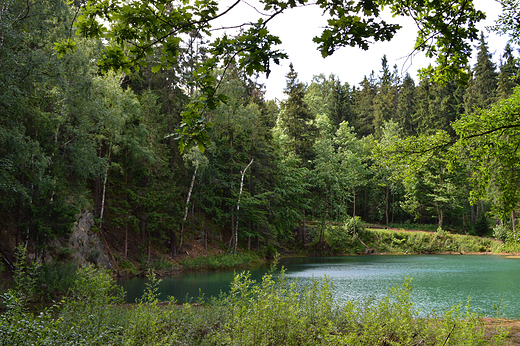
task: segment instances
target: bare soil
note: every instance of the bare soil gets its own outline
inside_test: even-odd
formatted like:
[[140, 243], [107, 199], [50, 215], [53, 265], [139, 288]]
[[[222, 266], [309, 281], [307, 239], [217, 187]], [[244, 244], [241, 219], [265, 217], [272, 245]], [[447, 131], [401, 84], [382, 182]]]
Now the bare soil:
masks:
[[483, 318], [486, 329], [490, 338], [494, 330], [496, 329], [497, 325], [501, 325], [509, 331], [509, 334], [506, 340], [505, 345], [510, 346], [520, 345], [520, 320], [501, 319], [493, 318]]

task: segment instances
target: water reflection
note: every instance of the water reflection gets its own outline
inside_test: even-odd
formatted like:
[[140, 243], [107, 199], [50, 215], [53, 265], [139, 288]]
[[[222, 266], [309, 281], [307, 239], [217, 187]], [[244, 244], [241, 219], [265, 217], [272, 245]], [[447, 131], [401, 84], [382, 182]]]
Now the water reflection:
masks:
[[[402, 285], [406, 276], [413, 278], [412, 299], [417, 307], [425, 311], [438, 310], [461, 303], [465, 305], [470, 296], [473, 309], [480, 309], [484, 315], [495, 316], [493, 306], [501, 301], [507, 305], [503, 311], [507, 318], [520, 318], [520, 307], [518, 303], [518, 292], [520, 292], [520, 260], [506, 258], [502, 256], [468, 255], [407, 255], [405, 256], [363, 256], [298, 258], [282, 259], [281, 263], [287, 269], [286, 273], [290, 279], [297, 279], [300, 284], [307, 284], [314, 278], [322, 278], [325, 274], [332, 280], [338, 300], [357, 300], [369, 296], [380, 298], [387, 294], [389, 287]], [[227, 292], [234, 273], [233, 271], [206, 273], [189, 273], [163, 279], [160, 285], [161, 299], [165, 299], [169, 296], [173, 296], [181, 302], [187, 297], [198, 297], [201, 292], [206, 296], [217, 296], [221, 292]], [[133, 301], [142, 294], [145, 282], [141, 277], [119, 282], [128, 291], [128, 300]], [[268, 270], [267, 266], [251, 270], [252, 278], [258, 280]]]

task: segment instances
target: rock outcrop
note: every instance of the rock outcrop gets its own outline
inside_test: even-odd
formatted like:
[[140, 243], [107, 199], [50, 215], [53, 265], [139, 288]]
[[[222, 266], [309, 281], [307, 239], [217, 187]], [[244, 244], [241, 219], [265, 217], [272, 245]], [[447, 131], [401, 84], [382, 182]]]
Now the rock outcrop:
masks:
[[93, 232], [92, 228], [94, 225], [94, 218], [92, 213], [86, 211], [78, 216], [78, 221], [75, 221], [69, 241], [69, 245], [73, 252], [72, 256], [77, 263], [81, 265], [92, 263], [100, 267], [104, 267], [108, 269], [112, 269], [112, 264], [109, 259], [105, 245], [101, 241], [97, 233]]

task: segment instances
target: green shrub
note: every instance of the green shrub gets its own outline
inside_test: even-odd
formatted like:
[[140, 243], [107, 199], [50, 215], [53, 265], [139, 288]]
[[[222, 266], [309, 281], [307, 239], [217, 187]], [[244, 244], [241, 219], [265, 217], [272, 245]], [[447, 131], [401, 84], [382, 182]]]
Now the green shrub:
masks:
[[[478, 314], [473, 313], [469, 306], [463, 314], [459, 305], [439, 315], [421, 316], [410, 300], [411, 288], [411, 279], [406, 279], [403, 285], [389, 290], [389, 294], [379, 301], [369, 298], [362, 301], [339, 304], [335, 301], [331, 282], [326, 277], [320, 280], [314, 278], [309, 285], [297, 286], [295, 281], [289, 281], [282, 270], [276, 279], [272, 272], [265, 275], [260, 283], [251, 280], [248, 273], [237, 274], [225, 303], [231, 312], [224, 324], [211, 332], [201, 344], [206, 345], [348, 345], [356, 346], [375, 345], [488, 345], [482, 326], [482, 320]], [[498, 327], [493, 340], [497, 342], [504, 339], [505, 332]]]
[[352, 238], [352, 234], [349, 234], [348, 230], [344, 226], [342, 227], [330, 225], [327, 225], [325, 232], [325, 238], [326, 242], [330, 245], [331, 249], [334, 253], [345, 253], [347, 250], [347, 246], [351, 244]]
[[245, 253], [229, 254], [217, 254], [205, 256], [201, 256], [193, 258], [189, 257], [185, 257], [181, 262], [182, 266], [187, 269], [194, 270], [208, 269], [212, 270], [219, 269], [223, 269], [249, 266], [255, 263], [260, 263], [261, 261], [256, 254], [249, 252], [243, 252]]
[[58, 300], [61, 296], [66, 295], [69, 290], [73, 288], [77, 275], [77, 266], [73, 263], [51, 262], [42, 266], [38, 273], [36, 285], [40, 289], [38, 294], [40, 299], [49, 300]]
[[511, 231], [507, 225], [502, 222], [501, 222], [494, 227], [493, 228], [493, 237], [498, 240], [506, 241], [508, 238]]
[[154, 269], [155, 270], [165, 270], [169, 271], [175, 269], [175, 265], [171, 262], [166, 259], [167, 258], [162, 257], [158, 259], [151, 262], [150, 268]]

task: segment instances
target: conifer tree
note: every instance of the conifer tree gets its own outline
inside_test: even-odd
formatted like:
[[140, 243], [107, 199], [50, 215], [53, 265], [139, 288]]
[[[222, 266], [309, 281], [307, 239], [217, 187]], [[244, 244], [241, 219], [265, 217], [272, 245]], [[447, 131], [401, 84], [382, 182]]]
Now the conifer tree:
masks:
[[465, 112], [468, 113], [472, 112], [475, 107], [482, 108], [486, 108], [496, 101], [497, 77], [496, 67], [492, 60], [492, 56], [489, 52], [487, 44], [483, 33], [481, 32], [478, 49], [477, 62], [473, 71], [473, 77], [470, 81], [465, 96]]
[[284, 130], [289, 139], [290, 147], [297, 157], [301, 159], [304, 164], [313, 159], [312, 149], [317, 132], [317, 128], [313, 122], [315, 118], [315, 114], [313, 114], [304, 99], [306, 89], [305, 85], [298, 80], [298, 75], [291, 63], [290, 70], [286, 76], [287, 84], [284, 92], [289, 98], [283, 103], [284, 113], [282, 119]]
[[374, 129], [376, 138], [381, 138], [382, 133], [383, 124], [396, 116], [397, 106], [397, 102], [396, 98], [397, 92], [397, 85], [393, 83], [395, 78], [390, 71], [386, 56], [385, 54], [382, 59], [382, 69], [378, 84], [378, 90], [374, 100]]
[[374, 133], [374, 100], [377, 90], [374, 73], [373, 70], [369, 77], [365, 76], [363, 80], [360, 84], [360, 89], [353, 90], [353, 98], [354, 102], [353, 109], [354, 120], [353, 125], [359, 137], [363, 137]]
[[502, 56], [500, 67], [500, 73], [498, 77], [497, 88], [496, 94], [498, 99], [503, 99], [509, 97], [513, 92], [513, 88], [518, 84], [517, 77], [518, 67], [515, 61], [510, 44], [508, 43], [505, 48], [504, 52]]
[[401, 85], [401, 87], [398, 98], [398, 109], [396, 122], [406, 136], [415, 135], [417, 130], [415, 125], [417, 125], [413, 123], [413, 117], [415, 109], [416, 97], [415, 93], [416, 89], [415, 83], [412, 77], [408, 74], [406, 74]]
[[334, 79], [328, 105], [329, 109], [329, 117], [334, 124], [338, 127], [343, 121], [352, 122], [352, 116], [353, 118], [352, 109], [351, 92], [349, 84], [347, 83], [342, 84], [339, 79]]
[[411, 122], [414, 129], [415, 134], [421, 134], [427, 131], [428, 127], [429, 117], [431, 113], [431, 109], [432, 99], [431, 90], [433, 87], [433, 85], [429, 78], [425, 78], [421, 80], [415, 91], [415, 111]]

